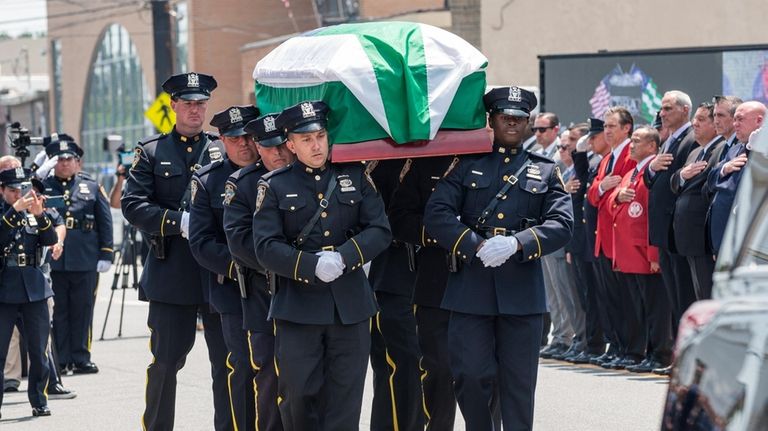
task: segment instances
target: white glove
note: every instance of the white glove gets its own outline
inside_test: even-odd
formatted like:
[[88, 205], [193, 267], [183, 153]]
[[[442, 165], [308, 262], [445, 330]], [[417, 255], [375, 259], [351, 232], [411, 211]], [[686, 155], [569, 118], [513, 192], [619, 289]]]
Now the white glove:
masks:
[[513, 236], [502, 236], [498, 235], [486, 240], [482, 247], [476, 254], [481, 260], [485, 267], [498, 267], [508, 260], [517, 250], [518, 244], [518, 240]]
[[183, 213], [182, 211], [181, 226], [181, 236], [184, 238], [188, 238], [189, 234], [189, 212], [184, 211]]
[[111, 267], [113, 263], [109, 260], [99, 260], [97, 263], [97, 272], [101, 272], [100, 273], [108, 271]]
[[35, 172], [36, 177], [42, 180], [44, 180], [49, 176], [50, 172], [55, 166], [58, 160], [58, 156], [54, 156], [43, 162], [40, 166]]
[[587, 152], [589, 148], [589, 146], [588, 137], [585, 135], [578, 140], [576, 146], [576, 151], [579, 152]]
[[315, 254], [319, 256], [319, 259], [315, 269], [315, 275], [324, 282], [329, 283], [333, 281], [342, 275], [345, 265], [339, 252], [326, 251], [322, 251]]

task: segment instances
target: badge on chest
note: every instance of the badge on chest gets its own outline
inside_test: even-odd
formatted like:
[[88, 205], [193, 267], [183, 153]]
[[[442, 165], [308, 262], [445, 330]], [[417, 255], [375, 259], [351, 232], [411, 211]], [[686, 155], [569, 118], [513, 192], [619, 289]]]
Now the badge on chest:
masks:
[[344, 193], [357, 191], [353, 184], [353, 181], [349, 177], [349, 175], [344, 174], [337, 177], [340, 188], [340, 192]]

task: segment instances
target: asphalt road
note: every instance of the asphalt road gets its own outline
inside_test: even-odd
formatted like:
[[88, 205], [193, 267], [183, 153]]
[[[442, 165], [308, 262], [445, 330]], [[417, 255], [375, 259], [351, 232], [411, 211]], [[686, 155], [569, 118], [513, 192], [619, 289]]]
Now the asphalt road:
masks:
[[[51, 417], [33, 418], [26, 396], [26, 382], [22, 383], [22, 392], [5, 394], [0, 429], [17, 431], [52, 429], [60, 431], [115, 430], [139, 430], [144, 403], [145, 368], [151, 359], [148, 348], [149, 332], [146, 324], [147, 304], [138, 301], [135, 290], [127, 290], [122, 337], [117, 338], [121, 290], [116, 291], [106, 328], [105, 340], [99, 340], [111, 291], [113, 276], [111, 272], [101, 278], [95, 313], [93, 360], [100, 368], [99, 374], [63, 377], [65, 386], [76, 391], [79, 396], [70, 400], [50, 400], [49, 405], [53, 413]], [[535, 430], [572, 430], [618, 429], [625, 431], [658, 429], [667, 385], [667, 379], [605, 370], [591, 366], [577, 366], [555, 361], [542, 361], [539, 370], [535, 423]], [[199, 332], [196, 344], [179, 374], [176, 407], [176, 430], [212, 430], [211, 381], [203, 335]], [[360, 430], [369, 428], [371, 389], [369, 372], [360, 426]], [[459, 413], [454, 430], [465, 429]]]

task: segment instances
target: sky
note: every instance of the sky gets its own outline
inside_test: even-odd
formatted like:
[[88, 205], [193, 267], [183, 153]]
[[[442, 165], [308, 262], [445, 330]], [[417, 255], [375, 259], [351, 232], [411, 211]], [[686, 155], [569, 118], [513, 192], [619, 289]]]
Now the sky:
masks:
[[14, 36], [28, 31], [34, 33], [46, 31], [46, 0], [0, 0], [0, 33], [4, 32]]

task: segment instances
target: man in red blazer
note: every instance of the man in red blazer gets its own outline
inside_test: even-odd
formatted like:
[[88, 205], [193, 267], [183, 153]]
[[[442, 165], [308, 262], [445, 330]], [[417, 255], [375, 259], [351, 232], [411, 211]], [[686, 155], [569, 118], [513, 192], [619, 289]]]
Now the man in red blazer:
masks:
[[631, 159], [638, 163], [633, 170], [625, 174], [621, 182], [610, 195], [613, 209], [613, 250], [621, 250], [614, 255], [614, 269], [619, 272], [620, 289], [625, 290], [624, 300], [625, 326], [629, 339], [627, 356], [636, 358], [645, 355], [644, 360], [637, 365], [625, 367], [631, 372], [650, 372], [654, 369], [666, 366], [670, 360], [672, 339], [671, 328], [671, 313], [660, 271], [658, 247], [650, 245], [648, 233], [649, 225], [648, 197], [649, 193], [643, 173], [657, 153], [660, 143], [659, 133], [653, 127], [641, 126], [633, 133], [630, 146]]
[[638, 361], [626, 357], [629, 337], [626, 333], [624, 326], [625, 317], [622, 308], [622, 297], [619, 287], [619, 281], [613, 269], [613, 222], [611, 192], [621, 181], [622, 177], [636, 167], [636, 162], [630, 159], [630, 138], [633, 127], [633, 120], [629, 111], [623, 107], [612, 107], [605, 114], [604, 132], [606, 140], [611, 147], [611, 152], [605, 156], [598, 167], [598, 174], [589, 189], [587, 198], [591, 204], [598, 208], [598, 216], [595, 249], [595, 255], [600, 268], [599, 295], [605, 298], [606, 312], [614, 335], [611, 339], [618, 340], [619, 354], [614, 358], [609, 358], [600, 365], [605, 368], [622, 369], [627, 366], [636, 365]]

